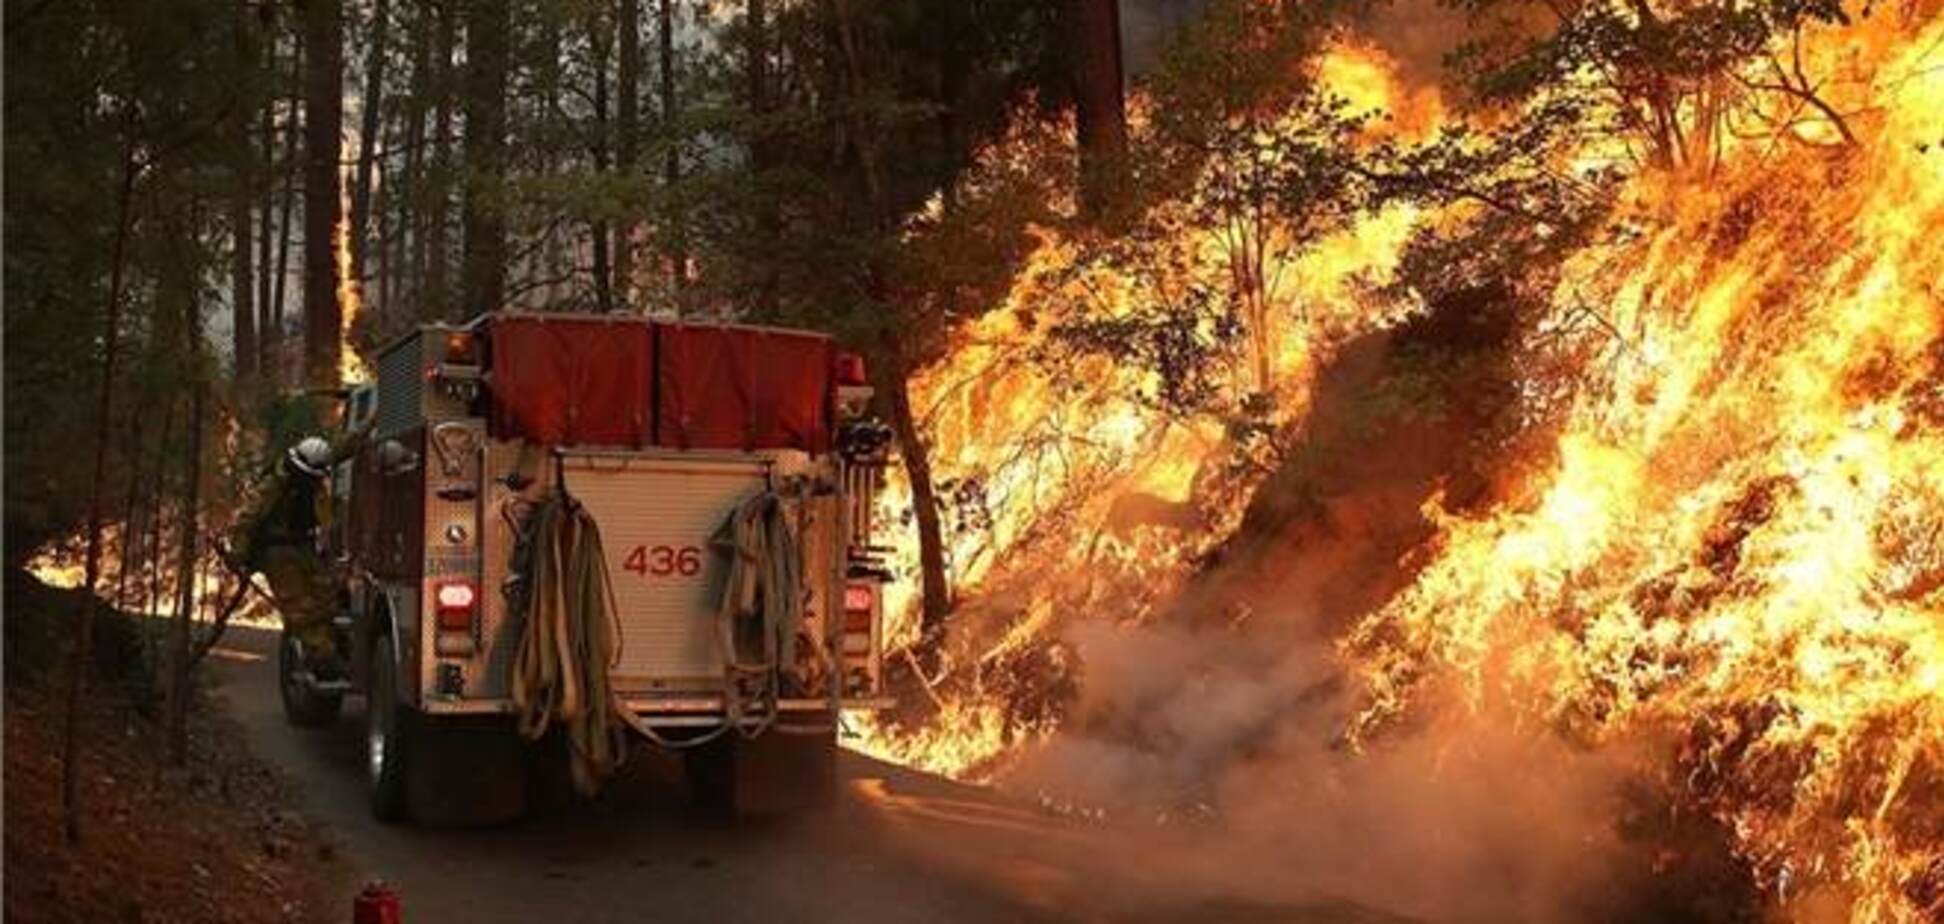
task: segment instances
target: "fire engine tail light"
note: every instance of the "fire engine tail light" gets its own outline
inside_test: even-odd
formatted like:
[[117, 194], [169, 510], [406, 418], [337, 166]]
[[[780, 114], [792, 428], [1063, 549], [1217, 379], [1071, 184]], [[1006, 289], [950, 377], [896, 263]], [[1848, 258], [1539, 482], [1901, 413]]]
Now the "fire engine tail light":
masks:
[[435, 609], [437, 625], [441, 631], [471, 632], [476, 614], [476, 590], [470, 582], [450, 582], [439, 585], [435, 591]]
[[479, 360], [479, 354], [474, 337], [470, 332], [456, 331], [447, 334], [444, 346], [444, 362], [460, 365], [476, 365]]
[[846, 632], [859, 632], [868, 633], [871, 629], [877, 595], [877, 589], [870, 583], [851, 583], [846, 585], [844, 596], [844, 627]]

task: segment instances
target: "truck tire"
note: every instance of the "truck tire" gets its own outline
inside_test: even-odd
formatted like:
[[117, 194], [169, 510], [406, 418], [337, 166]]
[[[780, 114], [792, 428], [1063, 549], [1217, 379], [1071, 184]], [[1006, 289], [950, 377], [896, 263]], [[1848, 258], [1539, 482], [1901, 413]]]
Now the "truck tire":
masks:
[[367, 766], [370, 803], [374, 817], [387, 822], [411, 821], [434, 827], [474, 826], [500, 823], [520, 818], [526, 811], [526, 772], [524, 746], [512, 724], [500, 716], [432, 716], [404, 704], [399, 695], [393, 640], [385, 635], [372, 648], [367, 706]]
[[278, 648], [278, 670], [280, 695], [286, 720], [292, 725], [307, 728], [319, 728], [329, 726], [337, 720], [342, 707], [341, 693], [319, 691], [301, 682], [297, 677], [302, 668], [302, 659], [296, 639], [288, 633], [280, 634]]
[[373, 647], [367, 676], [369, 689], [366, 712], [367, 778], [371, 811], [381, 821], [401, 821], [409, 814], [410, 771], [419, 723], [415, 712], [404, 705], [399, 698], [394, 642], [389, 636], [381, 636]]
[[826, 807], [833, 802], [837, 791], [836, 733], [795, 734], [772, 730], [752, 740], [731, 732], [685, 752], [685, 771], [693, 800], [703, 812], [718, 819], [789, 814]]

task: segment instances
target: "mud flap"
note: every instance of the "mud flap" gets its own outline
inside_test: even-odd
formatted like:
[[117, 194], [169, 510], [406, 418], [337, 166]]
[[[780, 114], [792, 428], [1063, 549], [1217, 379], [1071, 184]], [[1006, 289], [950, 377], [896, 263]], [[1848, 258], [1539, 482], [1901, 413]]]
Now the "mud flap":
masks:
[[509, 720], [500, 716], [433, 716], [406, 710], [416, 726], [407, 786], [411, 817], [420, 824], [439, 827], [480, 826], [510, 822], [523, 816], [527, 809], [527, 764], [524, 744]]
[[752, 740], [731, 733], [685, 753], [686, 773], [692, 796], [705, 811], [725, 817], [774, 816], [828, 807], [834, 799], [837, 788], [836, 740], [834, 731], [811, 734], [793, 734], [773, 730]]

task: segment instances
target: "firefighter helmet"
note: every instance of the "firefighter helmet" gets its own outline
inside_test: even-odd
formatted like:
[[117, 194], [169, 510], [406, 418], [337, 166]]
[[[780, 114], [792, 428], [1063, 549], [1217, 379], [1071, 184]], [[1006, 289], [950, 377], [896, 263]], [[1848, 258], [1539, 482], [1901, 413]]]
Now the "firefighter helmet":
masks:
[[314, 436], [305, 438], [287, 452], [287, 460], [297, 470], [315, 477], [323, 477], [330, 465], [330, 448], [327, 442], [319, 437]]

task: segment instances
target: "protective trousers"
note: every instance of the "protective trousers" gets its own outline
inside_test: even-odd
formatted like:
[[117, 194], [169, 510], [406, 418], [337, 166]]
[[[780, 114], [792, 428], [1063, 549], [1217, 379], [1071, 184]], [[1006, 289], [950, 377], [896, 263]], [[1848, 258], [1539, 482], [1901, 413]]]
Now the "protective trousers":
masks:
[[335, 645], [331, 630], [337, 595], [326, 566], [314, 552], [292, 545], [276, 545], [264, 551], [262, 571], [268, 581], [286, 630], [301, 641], [309, 658], [323, 660], [335, 657]]

